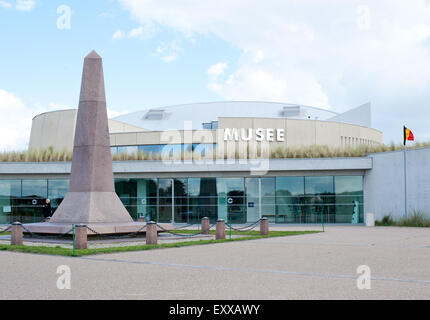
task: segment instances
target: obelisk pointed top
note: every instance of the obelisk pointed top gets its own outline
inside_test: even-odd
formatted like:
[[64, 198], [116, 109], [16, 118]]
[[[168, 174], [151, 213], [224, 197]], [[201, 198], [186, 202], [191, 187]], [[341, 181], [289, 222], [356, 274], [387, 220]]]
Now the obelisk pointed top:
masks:
[[94, 50], [93, 50], [84, 58], [87, 59], [101, 59], [100, 55]]
[[84, 62], [84, 66], [83, 71], [81, 88], [80, 101], [105, 101], [105, 94], [103, 74], [102, 58], [93, 50], [85, 57]]

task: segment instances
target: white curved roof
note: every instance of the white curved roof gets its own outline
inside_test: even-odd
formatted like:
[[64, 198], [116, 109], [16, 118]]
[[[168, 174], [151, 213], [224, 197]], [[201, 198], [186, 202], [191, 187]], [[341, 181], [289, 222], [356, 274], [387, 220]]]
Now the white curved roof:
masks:
[[185, 121], [192, 121], [192, 129], [202, 129], [202, 124], [214, 121], [218, 121], [218, 117], [241, 117], [264, 118], [282, 118], [327, 120], [338, 115], [338, 113], [324, 109], [293, 104], [269, 102], [228, 101], [226, 102], [213, 102], [186, 104], [156, 108], [150, 108], [132, 113], [119, 116], [113, 119], [146, 129], [152, 131], [156, 131], [174, 129], [183, 129]]

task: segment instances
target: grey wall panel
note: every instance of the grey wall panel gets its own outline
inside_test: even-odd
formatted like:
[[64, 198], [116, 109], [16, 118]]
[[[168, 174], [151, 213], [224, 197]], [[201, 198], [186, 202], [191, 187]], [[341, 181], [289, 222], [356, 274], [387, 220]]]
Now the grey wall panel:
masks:
[[[400, 218], [404, 216], [405, 209], [404, 184], [404, 171], [403, 150], [394, 152], [380, 153], [367, 156], [373, 159], [373, 169], [366, 172], [364, 179], [364, 196], [365, 212], [370, 212], [375, 214], [375, 219], [381, 220], [386, 214], [396, 218]], [[430, 216], [430, 148], [407, 150], [407, 184], [408, 206], [408, 213], [410, 214], [415, 210], [420, 211]]]

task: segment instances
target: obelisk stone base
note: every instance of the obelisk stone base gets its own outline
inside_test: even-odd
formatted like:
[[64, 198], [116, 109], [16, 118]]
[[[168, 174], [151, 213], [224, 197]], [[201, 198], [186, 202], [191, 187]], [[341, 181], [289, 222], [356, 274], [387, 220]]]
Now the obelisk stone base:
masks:
[[101, 222], [108, 223], [113, 222], [117, 223], [122, 222], [132, 222], [132, 219], [119, 198], [116, 193], [112, 192], [68, 192], [57, 210], [50, 220], [51, 223], [97, 223]]
[[[87, 232], [88, 236], [99, 234], [125, 234], [129, 233], [138, 232], [144, 234], [146, 233], [146, 228], [143, 228], [146, 224], [141, 222], [129, 222], [127, 223], [93, 223], [85, 224], [91, 229], [97, 233], [95, 233], [88, 229]], [[33, 223], [24, 225], [28, 230], [34, 233], [47, 234], [64, 234], [72, 229], [73, 224], [82, 224], [81, 222], [71, 223], [56, 223], [46, 222], [44, 223]], [[168, 230], [174, 230], [173, 224], [168, 223], [158, 223], [157, 228], [158, 232], [163, 232], [163, 229]], [[70, 236], [72, 235], [72, 232], [69, 232]], [[142, 228], [144, 230], [139, 231]], [[160, 226], [163, 228], [162, 230]]]

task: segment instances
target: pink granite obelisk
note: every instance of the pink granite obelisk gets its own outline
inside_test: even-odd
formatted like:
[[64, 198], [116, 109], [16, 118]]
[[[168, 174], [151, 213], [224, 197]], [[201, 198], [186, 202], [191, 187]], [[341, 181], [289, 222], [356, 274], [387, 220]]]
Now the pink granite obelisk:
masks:
[[64, 199], [50, 220], [51, 223], [127, 223], [133, 221], [131, 217], [115, 192], [114, 185], [106, 103], [102, 62], [101, 57], [93, 51], [85, 57], [83, 71], [79, 104], [75, 133], [73, 154], [69, 190]]

